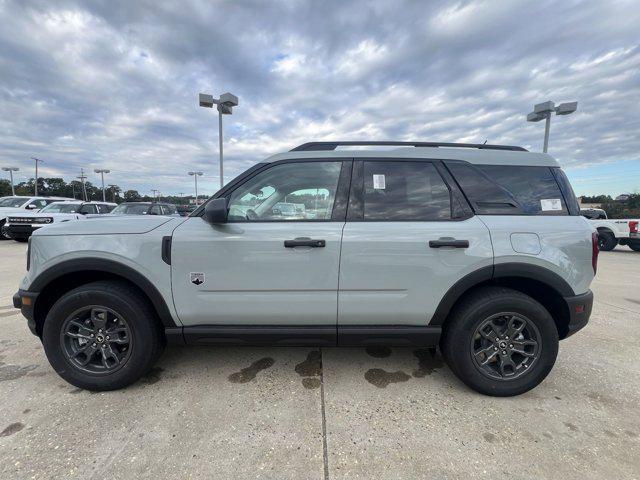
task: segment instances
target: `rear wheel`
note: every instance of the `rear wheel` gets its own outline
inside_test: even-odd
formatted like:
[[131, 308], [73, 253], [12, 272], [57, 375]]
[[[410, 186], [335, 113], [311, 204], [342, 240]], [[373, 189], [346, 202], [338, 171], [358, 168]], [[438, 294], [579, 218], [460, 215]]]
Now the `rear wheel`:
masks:
[[487, 287], [473, 293], [458, 304], [447, 322], [441, 344], [444, 356], [452, 371], [468, 386], [481, 393], [493, 396], [511, 396], [521, 394], [537, 386], [548, 375], [554, 364], [558, 350], [558, 333], [554, 322], [547, 310], [538, 302], [521, 292], [499, 287]]
[[598, 246], [600, 251], [610, 251], [614, 249], [617, 245], [618, 241], [612, 233], [604, 231], [598, 233]]
[[127, 283], [114, 281], [98, 281], [77, 288], [62, 296], [50, 310], [45, 320], [42, 339], [46, 355], [56, 372], [69, 383], [84, 389], [97, 391], [118, 389], [131, 384], [147, 373], [161, 353], [164, 345], [162, 335], [153, 310], [145, 299]]
[[635, 251], [640, 251], [640, 240], [630, 240], [628, 243], [629, 248], [630, 248]]

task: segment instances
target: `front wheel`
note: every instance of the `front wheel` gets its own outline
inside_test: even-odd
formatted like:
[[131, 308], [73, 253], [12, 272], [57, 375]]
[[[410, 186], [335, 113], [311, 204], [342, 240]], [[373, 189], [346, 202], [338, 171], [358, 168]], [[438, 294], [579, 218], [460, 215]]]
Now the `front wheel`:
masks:
[[77, 288], [65, 294], [53, 305], [45, 320], [42, 338], [45, 352], [52, 366], [63, 379], [80, 388], [94, 391], [113, 390], [132, 384], [149, 371], [161, 352], [164, 344], [161, 332], [153, 311], [146, 299], [131, 286], [123, 282], [113, 281], [98, 281]]
[[558, 334], [554, 321], [546, 309], [532, 298], [518, 291], [499, 287], [486, 287], [471, 294], [456, 306], [445, 326], [441, 346], [444, 356], [453, 372], [468, 386], [481, 393], [493, 396], [511, 396], [521, 394], [539, 385], [553, 368], [558, 350]]
[[10, 234], [9, 233], [8, 229], [5, 224], [7, 220], [0, 220], [0, 240], [9, 240], [12, 238]]

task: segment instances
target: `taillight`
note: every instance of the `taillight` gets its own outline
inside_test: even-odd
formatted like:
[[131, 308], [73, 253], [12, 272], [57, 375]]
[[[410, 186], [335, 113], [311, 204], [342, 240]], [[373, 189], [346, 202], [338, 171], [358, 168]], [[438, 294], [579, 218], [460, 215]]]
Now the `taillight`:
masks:
[[597, 264], [599, 252], [598, 241], [598, 233], [596, 232], [592, 232], [592, 264], [593, 270], [595, 275], [597, 271]]
[[637, 221], [630, 221], [629, 224], [630, 233], [638, 233], [638, 226], [639, 222]]

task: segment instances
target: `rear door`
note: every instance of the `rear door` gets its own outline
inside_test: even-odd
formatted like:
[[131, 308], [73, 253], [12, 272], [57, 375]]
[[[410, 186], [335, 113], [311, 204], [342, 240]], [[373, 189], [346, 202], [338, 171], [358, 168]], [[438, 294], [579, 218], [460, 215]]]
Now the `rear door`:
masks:
[[[320, 161], [288, 161], [270, 165], [259, 171], [226, 195], [229, 211], [229, 222], [222, 225], [211, 225], [201, 217], [189, 217], [174, 231], [172, 243], [172, 284], [176, 309], [184, 325], [331, 326], [335, 337], [339, 259], [342, 231], [346, 209], [351, 162], [331, 159]], [[279, 203], [302, 205], [285, 215], [275, 206]]]
[[485, 267], [488, 275], [493, 261], [493, 254], [488, 228], [472, 214], [448, 173], [439, 162], [401, 159], [368, 159], [355, 163], [347, 221], [344, 229], [340, 267], [340, 282], [338, 302], [339, 326], [423, 326], [429, 324], [442, 298], [455, 283], [466, 275]]

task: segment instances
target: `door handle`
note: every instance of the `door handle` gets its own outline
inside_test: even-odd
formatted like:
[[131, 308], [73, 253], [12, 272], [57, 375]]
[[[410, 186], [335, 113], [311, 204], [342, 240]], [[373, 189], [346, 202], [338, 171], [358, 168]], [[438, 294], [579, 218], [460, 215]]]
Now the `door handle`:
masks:
[[299, 247], [303, 246], [316, 248], [325, 247], [326, 243], [324, 239], [312, 239], [308, 237], [299, 237], [292, 240], [284, 240], [284, 247], [288, 248], [292, 248]]
[[434, 248], [448, 247], [459, 248], [469, 248], [469, 240], [458, 240], [451, 238], [444, 238], [437, 240], [429, 240], [429, 247]]

